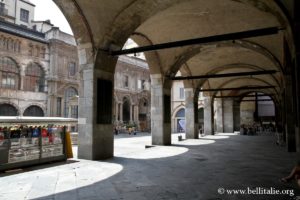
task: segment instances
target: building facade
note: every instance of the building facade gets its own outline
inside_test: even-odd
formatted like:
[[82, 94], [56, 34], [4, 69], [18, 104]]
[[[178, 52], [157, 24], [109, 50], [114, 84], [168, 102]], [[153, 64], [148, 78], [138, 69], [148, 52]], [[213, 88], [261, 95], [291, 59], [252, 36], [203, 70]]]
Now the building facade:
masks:
[[[78, 89], [79, 79], [77, 71], [78, 62], [76, 45], [64, 42], [64, 37], [73, 37], [53, 28], [49, 32], [43, 33], [38, 32], [25, 28], [4, 22], [0, 22], [1, 40], [2, 45], [0, 50], [1, 62], [1, 100], [1, 115], [17, 115], [36, 116], [60, 116], [68, 117], [69, 107], [69, 99], [74, 96], [78, 95]], [[72, 108], [72, 112], [71, 117], [77, 117], [78, 106]], [[6, 27], [10, 28], [12, 32], [4, 32]], [[24, 112], [29, 108], [30, 112]], [[18, 36], [14, 33], [18, 31]], [[13, 112], [10, 110], [16, 110]]]
[[0, 26], [0, 87], [0, 115], [5, 116], [45, 116], [74, 117], [78, 117], [78, 103], [70, 104], [78, 94], [78, 83], [79, 85], [77, 48], [73, 36], [65, 33], [56, 28], [49, 20], [42, 22], [33, 20], [34, 12], [34, 5], [28, 1], [20, 0], [7, 1], [7, 0], [0, 3], [0, 13], [1, 17]]
[[33, 25], [34, 13], [34, 9], [35, 5], [33, 4], [28, 0], [2, 0], [0, 3], [0, 19], [11, 23], [19, 25], [23, 27], [29, 28], [33, 28], [34, 24]]
[[115, 125], [120, 126], [133, 126], [141, 131], [149, 131], [151, 125], [150, 122], [150, 77], [148, 66], [145, 60], [128, 56], [120, 56], [117, 65], [115, 74], [114, 91], [114, 121]]
[[0, 103], [0, 115], [32, 115], [32, 113], [38, 116], [45, 116], [47, 112], [47, 78], [49, 74], [49, 43], [46, 39], [44, 34], [13, 24], [2, 21], [0, 21], [0, 38], [1, 43], [0, 54], [0, 80], [1, 78], [0, 86], [1, 94]]
[[[186, 110], [185, 95], [184, 82], [182, 81], [173, 81], [172, 85], [171, 96], [171, 118], [172, 116], [171, 123], [171, 129], [173, 133], [180, 132], [185, 132], [186, 124], [186, 115], [185, 108]], [[204, 101], [202, 93], [199, 94], [198, 105], [198, 117], [197, 121], [200, 131], [202, 128], [204, 123], [204, 119], [203, 112]], [[180, 76], [180, 72], [176, 75]]]
[[[80, 80], [77, 47], [73, 36], [61, 31], [48, 20], [44, 21], [34, 21], [34, 5], [28, 1], [19, 0], [0, 2], [0, 13], [1, 17], [0, 24], [0, 116], [36, 116], [67, 117], [78, 118], [78, 101]], [[148, 66], [146, 62], [138, 56], [121, 56], [118, 61], [118, 66], [115, 73], [114, 112], [114, 123], [118, 126], [134, 126], [140, 130], [145, 131], [150, 130], [150, 78]], [[126, 45], [135, 45], [131, 40]]]

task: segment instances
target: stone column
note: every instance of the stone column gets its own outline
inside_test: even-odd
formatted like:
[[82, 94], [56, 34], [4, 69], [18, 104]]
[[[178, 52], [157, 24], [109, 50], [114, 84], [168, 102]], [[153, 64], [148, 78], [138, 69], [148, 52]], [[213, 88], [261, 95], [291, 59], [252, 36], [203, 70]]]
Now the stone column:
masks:
[[212, 97], [208, 96], [207, 96], [205, 97], [204, 98], [204, 134], [207, 135], [213, 135], [213, 112], [212, 101]]
[[[113, 126], [112, 122], [113, 108], [113, 95], [114, 73], [108, 72], [98, 69], [101, 66], [95, 66], [93, 62], [92, 48], [90, 44], [81, 44], [78, 48], [80, 67], [80, 74], [81, 78], [79, 86], [79, 116], [78, 152], [78, 158], [92, 160], [96, 160], [109, 158], [113, 156]], [[102, 59], [113, 59], [108, 57]]]
[[170, 145], [171, 143], [171, 104], [170, 91], [164, 91], [163, 88], [162, 75], [160, 74], [152, 74], [151, 77], [151, 122], [152, 144], [155, 145]]
[[118, 122], [119, 110], [119, 103], [117, 102], [115, 102], [115, 118], [116, 124]]
[[285, 126], [286, 138], [288, 152], [295, 152], [296, 150], [296, 142], [295, 125], [293, 109], [293, 96], [292, 79], [290, 76], [286, 76], [285, 95], [285, 112], [286, 122]]
[[186, 128], [185, 126], [186, 132], [186, 138], [189, 139], [195, 139], [199, 138], [198, 136], [198, 132], [195, 123], [195, 110], [194, 105], [195, 107], [194, 100], [194, 89], [192, 88], [185, 88], [185, 114]]
[[[297, 148], [297, 152], [300, 152], [300, 95], [297, 95], [296, 96], [296, 116], [297, 114], [295, 125], [296, 123], [295, 133], [296, 131], [296, 138], [297, 144], [296, 142]], [[300, 46], [299, 44], [297, 47], [296, 59], [295, 64], [296, 62], [295, 73], [296, 77], [295, 78], [295, 82], [296, 86], [295, 86], [297, 94], [300, 94], [300, 68], [299, 70], [300, 64], [300, 50], [299, 46]], [[298, 38], [300, 38], [299, 34], [298, 33]], [[300, 24], [300, 22], [297, 23]]]
[[224, 99], [223, 104], [224, 102], [223, 106], [224, 105], [223, 109], [224, 117], [224, 132], [228, 133], [232, 133], [234, 132], [234, 128], [233, 105], [233, 99]]
[[130, 113], [130, 123], [132, 123], [133, 119], [132, 114], [133, 116], [133, 105], [131, 103], [129, 107]]
[[216, 124], [217, 132], [219, 132], [223, 133], [224, 131], [224, 127], [223, 122], [224, 124], [223, 113], [223, 99], [221, 98], [216, 98]]
[[68, 116], [66, 117], [71, 118], [72, 116], [71, 117], [72, 106], [70, 105], [68, 105]]
[[78, 135], [78, 158], [92, 160], [94, 159], [93, 152], [93, 141], [94, 133], [93, 129], [94, 121], [93, 123], [94, 113], [94, 109], [93, 105], [94, 101], [93, 97], [94, 89], [93, 65], [91, 64], [89, 69], [85, 69], [82, 73], [82, 78], [80, 86], [79, 101], [79, 110], [78, 115], [79, 113], [78, 130], [79, 134]]
[[234, 131], [240, 131], [240, 102], [238, 100], [234, 100], [233, 103], [233, 117], [234, 127]]
[[120, 115], [120, 122], [123, 122], [123, 103], [124, 102], [120, 103], [120, 113], [119, 111]]
[[140, 130], [140, 125], [138, 117], [138, 110], [139, 106], [138, 105], [134, 105], [133, 108], [133, 120], [136, 126], [136, 130]]
[[[296, 57], [293, 61], [293, 65], [295, 65], [295, 82], [294, 80], [295, 88], [296, 90], [294, 95], [295, 97], [295, 108], [296, 106], [295, 113], [296, 111], [295, 124], [296, 128], [295, 128], [297, 144], [297, 152], [300, 152], [300, 94], [300, 68], [299, 70], [300, 64], [300, 42], [299, 44], [300, 38], [300, 28], [299, 30], [300, 25], [300, 21], [298, 12], [293, 12], [294, 17], [293, 24], [295, 32], [294, 34], [295, 38], [296, 39], [294, 40], [299, 42], [295, 42], [296, 46]], [[294, 6], [295, 6], [294, 10], [299, 10], [300, 4], [299, 6], [299, 1], [297, 4], [295, 0], [294, 3], [295, 1]]]
[[137, 124], [138, 126], [138, 112], [139, 114], [138, 107], [139, 109], [138, 105], [135, 105], [134, 108], [134, 120]]

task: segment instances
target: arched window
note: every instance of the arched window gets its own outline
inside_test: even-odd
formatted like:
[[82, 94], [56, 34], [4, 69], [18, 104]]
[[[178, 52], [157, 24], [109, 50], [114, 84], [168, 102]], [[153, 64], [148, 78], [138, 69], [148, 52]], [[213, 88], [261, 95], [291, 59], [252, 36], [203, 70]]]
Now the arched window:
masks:
[[18, 113], [17, 109], [13, 106], [9, 104], [0, 104], [0, 116], [17, 116], [18, 114]]
[[18, 89], [19, 81], [19, 70], [17, 66], [16, 62], [11, 59], [6, 57], [2, 57], [1, 59], [0, 57], [0, 86], [1, 88]]
[[[64, 100], [65, 98], [64, 107], [64, 117], [78, 118], [78, 99], [77, 97], [78, 93], [76, 89], [72, 87], [70, 87], [65, 91]], [[71, 109], [71, 113], [69, 113], [69, 109]]]
[[185, 110], [186, 109], [182, 108], [176, 113], [176, 117], [181, 117], [179, 118], [183, 117], [184, 119], [185, 115]]
[[29, 91], [40, 92], [44, 92], [45, 75], [42, 69], [38, 64], [34, 63], [30, 63], [26, 68], [25, 74], [24, 89], [24, 90]]
[[40, 107], [36, 106], [31, 106], [29, 107], [25, 110], [23, 115], [26, 116], [31, 116], [42, 117], [44, 116], [44, 112], [43, 111]]

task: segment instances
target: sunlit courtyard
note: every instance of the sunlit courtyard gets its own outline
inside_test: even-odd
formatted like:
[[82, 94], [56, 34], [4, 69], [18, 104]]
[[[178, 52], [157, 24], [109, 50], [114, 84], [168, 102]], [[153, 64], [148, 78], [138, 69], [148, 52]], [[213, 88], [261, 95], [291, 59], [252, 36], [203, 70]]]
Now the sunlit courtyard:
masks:
[[[151, 137], [149, 133], [140, 133], [133, 135], [121, 134], [115, 137], [114, 143], [115, 147], [115, 158], [101, 161], [91, 161], [74, 158], [65, 162], [48, 164], [40, 166], [2, 173], [0, 180], [0, 200], [37, 199], [101, 199], [105, 200], [112, 199], [188, 199], [251, 199], [249, 195], [240, 195], [220, 194], [221, 189], [236, 189], [259, 188], [283, 190], [287, 192], [293, 192], [294, 196], [299, 192], [295, 183], [282, 183], [278, 180], [289, 173], [297, 157], [297, 153], [287, 153], [284, 147], [276, 146], [274, 135], [254, 136], [245, 136], [234, 134], [221, 134], [206, 136], [196, 139], [178, 141], [179, 135], [185, 138], [184, 134], [171, 134], [173, 146], [151, 146]], [[289, 199], [291, 195], [256, 195], [257, 199]], [[77, 146], [72, 149], [76, 152]]]

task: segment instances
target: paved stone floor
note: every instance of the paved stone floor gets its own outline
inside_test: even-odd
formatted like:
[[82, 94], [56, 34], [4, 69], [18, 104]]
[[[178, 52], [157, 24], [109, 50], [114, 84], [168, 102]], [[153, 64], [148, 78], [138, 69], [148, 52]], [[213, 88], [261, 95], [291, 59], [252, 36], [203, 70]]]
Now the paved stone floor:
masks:
[[[196, 140], [186, 140], [178, 142], [177, 135], [173, 134], [173, 146], [158, 146], [146, 149], [144, 145], [150, 145], [151, 139], [149, 134], [144, 133], [136, 136], [122, 135], [116, 136], [115, 143], [115, 157], [104, 161], [91, 161], [76, 159], [71, 159], [66, 162], [54, 163], [30, 168], [26, 168], [21, 171], [0, 174], [0, 200], [34, 199], [43, 200], [59, 200], [63, 199], [70, 200], [96, 200], [100, 199], [107, 200], [137, 200], [160, 199], [170, 200], [183, 199], [189, 200], [256, 199], [268, 199], [272, 200], [283, 199], [297, 199], [300, 194], [295, 182], [287, 183], [281, 183], [278, 179], [288, 174], [299, 156], [295, 153], [287, 153], [284, 147], [276, 146], [274, 136], [243, 136], [232, 134], [220, 134], [213, 136], [206, 136]], [[265, 193], [272, 193], [277, 192], [289, 193], [287, 195], [261, 194]], [[243, 192], [252, 194], [236, 195], [228, 193]]]

